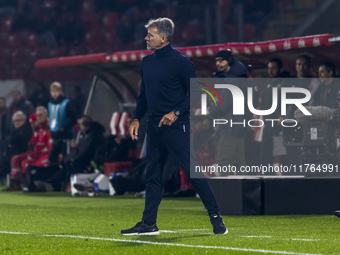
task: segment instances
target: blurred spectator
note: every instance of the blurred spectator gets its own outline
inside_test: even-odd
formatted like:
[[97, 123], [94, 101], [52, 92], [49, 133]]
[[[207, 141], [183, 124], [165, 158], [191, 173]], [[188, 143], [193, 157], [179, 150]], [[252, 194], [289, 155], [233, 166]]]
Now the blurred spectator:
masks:
[[50, 123], [50, 127], [51, 135], [53, 139], [53, 143], [49, 157], [49, 161], [53, 164], [58, 162], [58, 158], [60, 153], [64, 151], [63, 155], [65, 155], [65, 148], [66, 144], [64, 142], [69, 139], [72, 139], [73, 135], [72, 127], [76, 124], [77, 119], [77, 115], [71, 104], [69, 99], [65, 98], [62, 93], [62, 85], [58, 82], [54, 82], [50, 85], [51, 99], [48, 106], [49, 110]]
[[[22, 111], [25, 115], [26, 116], [31, 116], [34, 112], [34, 108], [31, 102], [25, 99], [21, 92], [17, 90], [15, 90], [11, 92], [12, 100], [13, 100], [9, 108], [8, 116], [7, 121], [8, 119], [8, 123], [10, 123], [10, 119], [14, 113], [18, 111]], [[10, 130], [12, 130], [12, 126], [11, 125]]]
[[104, 143], [97, 148], [99, 149], [97, 149], [93, 160], [99, 169], [103, 169], [103, 163], [106, 162], [110, 162], [125, 161], [129, 160], [129, 151], [136, 148], [136, 142], [131, 140], [131, 138], [124, 135], [118, 134], [120, 135], [112, 135], [106, 138]]
[[321, 83], [316, 92], [314, 101], [314, 105], [319, 106], [326, 106], [332, 109], [334, 109], [338, 108], [337, 98], [337, 94], [340, 89], [340, 84], [336, 82], [335, 78], [336, 70], [335, 65], [331, 62], [324, 62], [320, 64], [318, 71], [319, 79]]
[[81, 90], [80, 86], [77, 86], [73, 89], [70, 100], [73, 107], [77, 114], [77, 118], [79, 118], [84, 114], [84, 110], [86, 102], [85, 96], [84, 95]]
[[36, 89], [34, 90], [30, 99], [34, 107], [43, 106], [47, 108], [49, 100], [49, 96], [50, 96], [47, 89], [46, 88], [43, 83], [39, 83], [36, 85]]
[[[268, 75], [270, 78], [263, 88], [261, 89], [258, 108], [259, 109], [267, 110], [271, 108], [273, 100], [273, 94], [272, 92], [273, 88], [278, 88], [278, 98], [280, 98], [282, 83], [282, 79], [280, 79], [282, 72], [283, 68], [283, 64], [280, 58], [273, 58], [268, 62], [267, 67]], [[265, 123], [263, 130], [262, 139], [260, 148], [260, 164], [271, 165], [273, 162], [274, 157], [273, 152], [273, 136], [278, 136], [281, 130], [281, 125], [277, 121], [276, 124], [273, 128], [271, 124]], [[275, 112], [269, 115], [266, 115], [266, 118], [271, 119], [279, 119], [281, 113], [281, 109], [280, 104], [278, 104]]]
[[[218, 145], [218, 156], [217, 163], [221, 166], [226, 166], [230, 165], [238, 167], [245, 165], [244, 138], [246, 129], [241, 125], [224, 125], [219, 131], [220, 137]], [[247, 74], [247, 68], [239, 60], [235, 59], [231, 51], [229, 50], [220, 50], [215, 57], [217, 72], [212, 76], [219, 78], [245, 78]], [[237, 115], [233, 116], [232, 101], [232, 95], [229, 91], [224, 89], [219, 94], [224, 105], [216, 107], [213, 104], [208, 108], [212, 116], [229, 120], [231, 119], [235, 122], [241, 121], [245, 116]], [[236, 86], [243, 90], [244, 90], [241, 79], [237, 79], [237, 83]]]
[[132, 11], [130, 10], [124, 14], [121, 19], [117, 26], [117, 32], [118, 38], [120, 42], [122, 45], [126, 45], [131, 42], [132, 42], [134, 33], [134, 25], [132, 15]]
[[55, 35], [57, 39], [59, 47], [60, 46], [64, 46], [68, 47], [75, 46], [79, 45], [83, 39], [85, 34], [84, 28], [79, 17], [79, 13], [78, 15], [69, 11], [61, 14], [58, 20], [57, 19]]
[[15, 17], [13, 21], [12, 30], [12, 32], [16, 33], [16, 32], [24, 30], [28, 30], [37, 33], [39, 32], [38, 29], [40, 21], [39, 20], [40, 17], [39, 8], [37, 8], [35, 1], [31, 0], [22, 0], [20, 1], [19, 2], [17, 12]]
[[70, 175], [76, 173], [81, 173], [86, 172], [87, 167], [93, 158], [93, 157], [98, 146], [104, 142], [104, 135], [105, 129], [102, 125], [97, 122], [93, 121], [89, 116], [85, 115], [79, 120], [79, 127], [81, 134], [79, 141], [75, 149], [71, 151], [71, 153], [66, 156], [64, 160], [64, 164], [66, 169], [67, 176], [67, 180], [69, 180]]
[[313, 78], [312, 74], [311, 76], [311, 60], [309, 56], [307, 55], [301, 54], [303, 55], [299, 55], [296, 59], [296, 77], [300, 79], [305, 78], [312, 78], [312, 79], [308, 79], [299, 81], [299, 85], [304, 88], [308, 89], [311, 93], [311, 97], [310, 104], [312, 104], [314, 99], [314, 96], [319, 85], [319, 81], [317, 79], [313, 79]]
[[36, 121], [34, 121], [34, 130], [33, 136], [29, 142], [29, 147], [33, 147], [33, 150], [20, 154], [13, 156], [11, 160], [11, 184], [8, 190], [20, 190], [20, 185], [24, 178], [28, 166], [48, 166], [48, 157], [50, 149], [49, 145], [51, 140], [50, 132], [48, 126], [48, 113], [46, 108], [42, 106], [38, 106], [36, 110], [35, 117], [36, 115]]
[[[84, 115], [79, 121], [79, 126], [81, 133], [81, 135], [78, 143], [74, 150], [64, 158], [63, 163], [59, 165], [55, 164], [47, 167], [33, 167], [27, 171], [27, 175], [26, 182], [24, 186], [24, 191], [32, 191], [36, 190], [43, 191], [55, 191], [66, 188], [65, 184], [69, 183], [70, 178], [70, 174], [87, 172], [89, 164], [98, 145], [103, 142], [103, 134], [105, 130], [103, 126], [93, 120], [88, 116]], [[34, 175], [31, 171], [37, 172]]]
[[10, 133], [9, 133], [4, 142], [4, 149], [2, 157], [0, 164], [0, 178], [4, 177], [10, 173], [10, 164], [11, 158], [15, 155], [23, 153], [28, 150], [28, 143], [32, 136], [32, 130], [27, 120], [26, 115], [22, 111], [18, 111], [13, 114], [12, 121], [14, 126], [14, 130]]

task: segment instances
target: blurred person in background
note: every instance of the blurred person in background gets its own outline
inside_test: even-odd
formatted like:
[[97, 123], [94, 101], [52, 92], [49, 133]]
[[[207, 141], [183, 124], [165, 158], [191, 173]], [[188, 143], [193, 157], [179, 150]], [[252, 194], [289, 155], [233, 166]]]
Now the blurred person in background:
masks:
[[[281, 92], [281, 88], [283, 85], [283, 80], [281, 79], [282, 75], [283, 71], [283, 64], [280, 58], [272, 58], [267, 64], [267, 70], [269, 78], [267, 83], [260, 89], [259, 96], [259, 103], [257, 108], [260, 109], [266, 110], [271, 108], [273, 100], [272, 91], [273, 88], [278, 88], [278, 98], [280, 98]], [[260, 147], [260, 164], [272, 165], [274, 157], [273, 156], [273, 136], [278, 136], [281, 130], [281, 126], [278, 121], [273, 128], [272, 125], [265, 122], [265, 124], [260, 128], [263, 128], [262, 139]], [[276, 109], [272, 114], [266, 116], [266, 118], [273, 119], [279, 119], [281, 115], [281, 108], [279, 103]], [[287, 76], [285, 73], [283, 76]]]
[[[13, 114], [18, 111], [19, 111], [23, 112], [25, 116], [31, 116], [34, 112], [35, 111], [33, 106], [31, 102], [28, 100], [26, 100], [21, 92], [17, 90], [15, 90], [11, 92], [12, 102], [9, 107], [8, 122], [8, 124], [10, 123], [10, 119], [9, 118], [12, 118]], [[10, 126], [10, 130], [12, 130], [13, 126]]]
[[317, 106], [326, 106], [332, 109], [334, 109], [338, 108], [337, 100], [337, 94], [340, 89], [340, 84], [335, 80], [336, 70], [334, 63], [330, 62], [325, 62], [321, 63], [318, 69], [318, 74], [320, 82], [320, 86], [319, 86], [317, 91], [316, 92], [314, 100], [314, 105]]
[[4, 142], [4, 148], [2, 157], [2, 161], [0, 163], [0, 178], [2, 178], [9, 174], [11, 169], [10, 165], [11, 159], [14, 155], [20, 154], [26, 152], [28, 148], [28, 143], [32, 136], [32, 129], [27, 120], [26, 115], [21, 111], [19, 111], [14, 113], [12, 117], [12, 121], [14, 126], [14, 130], [8, 134]]
[[27, 152], [13, 156], [11, 160], [11, 180], [9, 190], [19, 190], [22, 188], [20, 186], [23, 180], [26, 173], [27, 167], [32, 166], [48, 166], [48, 157], [50, 149], [51, 138], [48, 123], [48, 114], [47, 109], [43, 106], [36, 107], [35, 120], [32, 119], [33, 129], [33, 136], [29, 142], [29, 149]]
[[70, 99], [72, 105], [77, 114], [77, 118], [81, 118], [83, 115], [86, 102], [85, 96], [81, 90], [80, 86], [76, 86], [72, 91], [72, 93]]
[[49, 93], [47, 89], [45, 87], [43, 83], [38, 83], [35, 89], [32, 93], [32, 95], [30, 98], [31, 101], [34, 106], [34, 107], [43, 106], [47, 108], [49, 100]]
[[79, 123], [79, 128], [81, 133], [80, 138], [75, 148], [66, 156], [64, 160], [64, 164], [66, 169], [66, 177], [69, 181], [70, 174], [81, 173], [86, 172], [89, 165], [94, 156], [96, 150], [100, 144], [103, 144], [104, 140], [104, 135], [105, 129], [99, 122], [93, 121], [91, 117], [85, 115], [80, 118]]
[[299, 86], [303, 88], [308, 89], [311, 93], [311, 99], [308, 104], [311, 105], [313, 104], [315, 94], [317, 90], [320, 83], [318, 79], [314, 78], [313, 77], [311, 73], [311, 59], [308, 55], [302, 54], [303, 55], [299, 55], [296, 59], [296, 78], [302, 79], [305, 78], [310, 78], [303, 80], [299, 81]]
[[65, 142], [73, 137], [73, 132], [72, 128], [77, 122], [77, 114], [69, 100], [63, 95], [62, 90], [62, 85], [58, 82], [53, 82], [50, 86], [51, 99], [48, 106], [51, 136], [53, 140], [53, 142], [49, 157], [50, 164], [58, 163], [59, 154], [61, 153], [66, 154], [66, 146]]
[[[233, 165], [239, 168], [246, 165], [245, 159], [244, 136], [245, 138], [246, 128], [242, 125], [223, 125], [223, 127], [215, 128], [216, 131], [219, 136], [217, 161], [218, 165], [223, 166]], [[244, 86], [239, 78], [247, 78], [247, 69], [243, 63], [234, 58], [233, 54], [230, 49], [219, 51], [215, 57], [217, 72], [213, 74], [213, 78], [231, 78], [237, 87], [244, 91]], [[223, 105], [217, 107], [213, 104], [209, 106], [209, 111], [212, 116], [223, 119], [232, 120], [235, 122], [241, 122], [245, 116], [237, 115], [233, 115], [233, 109], [232, 105], [233, 99], [231, 92], [228, 90], [224, 89], [219, 92]]]

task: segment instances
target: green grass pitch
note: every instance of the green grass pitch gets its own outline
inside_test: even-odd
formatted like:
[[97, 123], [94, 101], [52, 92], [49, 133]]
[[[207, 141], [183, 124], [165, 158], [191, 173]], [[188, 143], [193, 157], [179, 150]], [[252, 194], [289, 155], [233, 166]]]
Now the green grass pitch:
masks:
[[132, 196], [108, 197], [103, 196], [95, 197], [72, 197], [67, 193], [38, 193], [24, 194], [20, 192], [0, 192], [0, 254], [100, 254], [220, 254], [340, 254], [340, 219], [334, 216], [301, 215], [279, 216], [223, 216], [224, 220], [229, 230], [228, 235], [213, 235], [211, 224], [200, 200], [196, 198], [168, 199], [163, 199], [159, 211], [157, 224], [161, 232], [159, 236], [120, 236], [120, 229], [132, 227], [141, 217], [145, 199]]

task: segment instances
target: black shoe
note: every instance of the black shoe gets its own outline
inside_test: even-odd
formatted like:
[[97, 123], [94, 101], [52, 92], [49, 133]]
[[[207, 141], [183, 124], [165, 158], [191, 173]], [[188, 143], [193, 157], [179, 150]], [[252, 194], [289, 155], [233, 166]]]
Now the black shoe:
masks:
[[147, 224], [143, 224], [143, 222], [138, 222], [134, 227], [126, 230], [121, 230], [121, 234], [124, 235], [159, 235], [159, 231], [155, 223], [151, 226], [145, 225]]
[[340, 210], [336, 210], [334, 213], [335, 216], [340, 217]]
[[227, 234], [228, 232], [228, 230], [225, 225], [220, 214], [219, 213], [215, 213], [217, 214], [210, 215], [210, 219], [211, 223], [213, 226], [213, 230], [214, 234]]

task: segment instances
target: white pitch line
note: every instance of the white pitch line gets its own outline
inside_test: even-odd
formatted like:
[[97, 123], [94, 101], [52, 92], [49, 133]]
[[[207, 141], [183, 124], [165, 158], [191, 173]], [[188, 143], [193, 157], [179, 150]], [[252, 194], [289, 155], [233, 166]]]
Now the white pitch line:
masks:
[[[283, 238], [285, 239], [280, 238], [280, 240], [286, 240], [301, 241], [305, 241], [309, 242], [314, 241], [321, 241], [321, 239], [315, 239], [299, 238]], [[275, 237], [269, 236], [243, 236], [241, 237], [252, 238], [269, 238], [267, 239], [274, 238], [275, 240]]]
[[136, 243], [156, 245], [171, 246], [191, 248], [215, 249], [226, 250], [240, 251], [247, 252], [254, 252], [270, 254], [276, 254], [297, 255], [321, 255], [319, 254], [303, 253], [283, 251], [279, 251], [259, 249], [252, 249], [232, 247], [216, 246], [193, 245], [188, 244], [172, 243], [157, 242], [137, 240], [120, 239], [112, 238], [90, 237], [85, 236], [63, 235], [41, 234], [32, 233], [18, 232], [0, 231], [0, 234], [24, 235], [40, 236], [45, 237], [56, 237], [65, 238], [86, 239], [93, 240], [110, 241], [117, 242]]
[[210, 229], [181, 229], [179, 230], [160, 230], [160, 232], [169, 233], [173, 233], [188, 232], [203, 232], [211, 230], [210, 231], [212, 230]]

